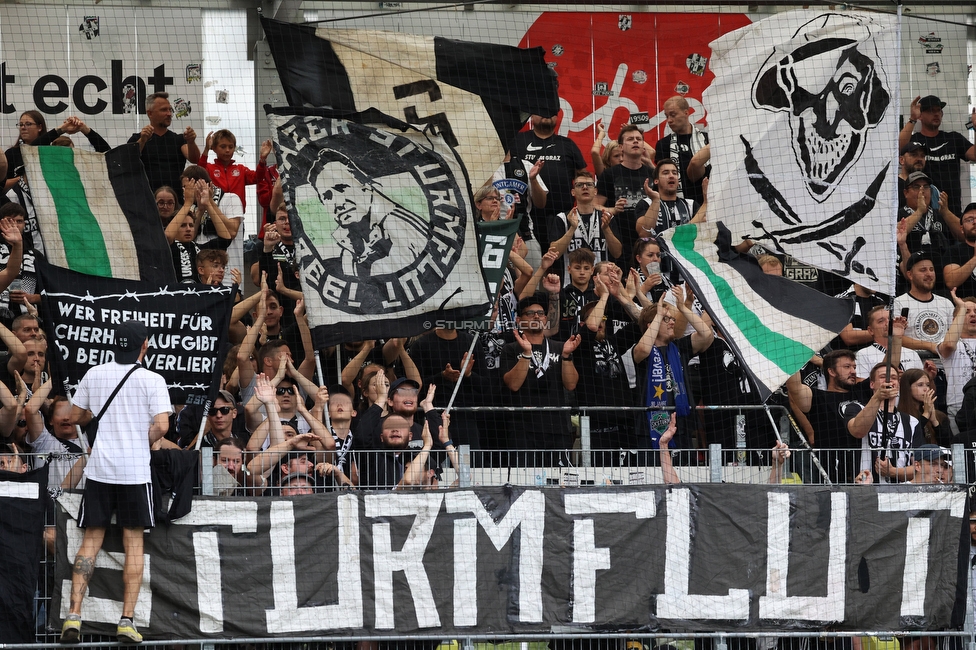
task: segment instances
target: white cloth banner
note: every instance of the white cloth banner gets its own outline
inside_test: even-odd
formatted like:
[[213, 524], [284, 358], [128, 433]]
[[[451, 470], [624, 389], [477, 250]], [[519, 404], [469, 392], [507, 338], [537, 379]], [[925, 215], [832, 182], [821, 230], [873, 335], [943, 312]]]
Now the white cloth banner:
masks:
[[897, 172], [898, 20], [896, 16], [850, 12], [797, 11], [781, 13], [730, 33], [712, 42], [712, 69], [716, 77], [702, 99], [709, 111], [712, 171], [708, 192], [708, 220], [725, 222], [736, 241], [749, 237], [764, 246], [886, 294], [894, 291]]

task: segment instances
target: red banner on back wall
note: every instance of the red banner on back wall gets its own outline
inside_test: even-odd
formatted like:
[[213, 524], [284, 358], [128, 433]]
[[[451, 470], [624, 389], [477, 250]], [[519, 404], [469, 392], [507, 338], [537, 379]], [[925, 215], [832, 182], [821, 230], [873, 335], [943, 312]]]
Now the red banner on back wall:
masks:
[[636, 115], [635, 121], [647, 120], [640, 126], [645, 132], [645, 140], [652, 145], [668, 132], [662, 104], [674, 95], [685, 96], [691, 107], [691, 122], [701, 127], [707, 125], [707, 111], [701, 104], [702, 93], [714, 77], [708, 65], [711, 54], [708, 44], [717, 37], [751, 23], [745, 14], [611, 13], [575, 13], [547, 12], [540, 15], [522, 38], [520, 47], [545, 47], [547, 61], [559, 77], [560, 111], [558, 133], [574, 140], [584, 152], [589, 151], [596, 134], [595, 123], [601, 119], [610, 138], [616, 138], [620, 128]]

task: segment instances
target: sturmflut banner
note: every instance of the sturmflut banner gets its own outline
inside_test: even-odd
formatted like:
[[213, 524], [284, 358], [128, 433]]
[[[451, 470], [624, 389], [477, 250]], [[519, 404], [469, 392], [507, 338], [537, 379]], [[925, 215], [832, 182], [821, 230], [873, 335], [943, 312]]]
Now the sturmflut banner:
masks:
[[[444, 638], [481, 634], [538, 633], [572, 630], [766, 631], [815, 629], [856, 630], [944, 629], [954, 624], [953, 605], [965, 592], [969, 548], [965, 489], [953, 486], [834, 487], [734, 485], [552, 489], [504, 487], [416, 492], [346, 492], [282, 498], [196, 498], [188, 515], [147, 535], [144, 581], [134, 620], [148, 638], [381, 634], [387, 636], [421, 634]], [[100, 556], [82, 612], [87, 630], [113, 630], [121, 609], [122, 588], [119, 531], [112, 531]], [[50, 614], [56, 626], [67, 611], [71, 562], [83, 536], [74, 523], [81, 495], [64, 493], [59, 500], [58, 577]]]
[[162, 286], [148, 283], [84, 275], [38, 261], [38, 270], [43, 280], [42, 313], [49, 342], [52, 377], [56, 386], [72, 393], [89, 368], [114, 359], [115, 328], [125, 320], [134, 319], [143, 322], [149, 331], [149, 346], [142, 365], [164, 377], [174, 404], [202, 404], [218, 386], [233, 299], [231, 287], [213, 287], [201, 284]]
[[359, 114], [352, 121], [324, 115], [292, 115], [288, 109], [268, 115], [276, 138], [307, 312], [316, 347], [363, 339], [411, 336], [425, 332], [433, 320], [467, 321], [488, 313], [490, 297], [479, 264], [467, 174], [455, 151], [437, 134], [424, 132], [375, 112]]

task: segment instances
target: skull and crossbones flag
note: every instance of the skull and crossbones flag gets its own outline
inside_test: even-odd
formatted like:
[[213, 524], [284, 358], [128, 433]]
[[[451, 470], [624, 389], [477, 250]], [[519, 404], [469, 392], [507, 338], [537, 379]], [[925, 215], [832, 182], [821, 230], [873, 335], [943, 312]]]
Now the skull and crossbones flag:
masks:
[[894, 290], [897, 171], [898, 28], [896, 16], [850, 12], [794, 11], [779, 14], [730, 33], [712, 42], [711, 68], [716, 77], [702, 98], [709, 111], [712, 173], [708, 190], [708, 221], [723, 221], [736, 243], [749, 238], [766, 247], [888, 295]]

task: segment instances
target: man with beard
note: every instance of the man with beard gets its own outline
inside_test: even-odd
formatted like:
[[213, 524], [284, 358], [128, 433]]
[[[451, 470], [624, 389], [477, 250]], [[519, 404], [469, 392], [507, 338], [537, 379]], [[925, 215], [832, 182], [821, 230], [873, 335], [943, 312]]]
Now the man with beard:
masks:
[[[679, 180], [677, 195], [701, 203], [704, 199], [701, 176], [693, 181], [688, 175], [688, 166], [694, 156], [709, 145], [708, 135], [693, 126], [689, 120], [690, 106], [683, 96], [674, 96], [664, 102], [664, 111], [668, 125], [672, 133], [658, 140], [655, 146], [655, 161], [657, 165], [668, 159], [678, 162]], [[707, 150], [704, 163], [707, 168]]]
[[[953, 131], [941, 131], [944, 103], [937, 96], [931, 95], [925, 97], [916, 97], [912, 102], [910, 108], [910, 117], [899, 134], [899, 146], [903, 147], [911, 142], [923, 145], [927, 148], [926, 171], [936, 185], [948, 193], [950, 211], [958, 215], [961, 203], [960, 160], [976, 161], [976, 148], [960, 133]], [[920, 124], [919, 132], [913, 133], [916, 121]], [[976, 108], [971, 117], [976, 124]]]
[[[540, 407], [565, 406], [565, 390], [575, 390], [579, 377], [572, 355], [581, 341], [578, 334], [563, 342], [550, 340], [544, 333], [547, 329], [545, 299], [533, 296], [520, 300], [518, 307], [518, 328], [512, 331], [516, 341], [505, 345], [502, 355], [503, 380], [508, 392], [509, 405], [521, 407]], [[572, 443], [572, 426], [568, 412], [550, 412], [526, 411], [516, 415], [511, 427], [515, 434], [512, 447], [525, 450], [566, 450]], [[525, 459], [532, 466], [546, 466], [557, 462], [558, 454], [526, 454]]]
[[932, 255], [924, 251], [920, 251], [910, 256], [906, 262], [905, 267], [911, 288], [905, 293], [895, 298], [895, 313], [901, 313], [904, 309], [908, 309], [908, 322], [906, 334], [919, 343], [905, 342], [905, 346], [917, 349], [924, 349], [934, 353], [936, 345], [942, 341], [953, 318], [954, 307], [951, 301], [933, 293], [936, 279], [936, 273]]
[[911, 142], [900, 148], [899, 165], [899, 198], [900, 208], [904, 203], [903, 193], [907, 185], [907, 178], [911, 173], [924, 171], [926, 160], [927, 148], [921, 144]]
[[[853, 483], [858, 471], [858, 464], [854, 462], [854, 450], [861, 448], [861, 440], [853, 436], [846, 425], [849, 419], [861, 411], [871, 398], [870, 381], [857, 381], [856, 360], [854, 353], [849, 350], [834, 350], [823, 357], [823, 370], [827, 380], [827, 390], [822, 390], [809, 387], [801, 381], [799, 373], [794, 373], [785, 384], [793, 406], [807, 416], [813, 428], [813, 435], [809, 441], [812, 447], [819, 450], [819, 459], [831, 482]], [[896, 336], [897, 345], [893, 345], [893, 353], [899, 352], [901, 336]], [[804, 476], [804, 480], [818, 479], [814, 476]], [[801, 466], [801, 471], [809, 468]]]
[[965, 241], [955, 244], [948, 249], [943, 270], [943, 276], [947, 288], [956, 289], [958, 294], [962, 296], [969, 296], [976, 295], [976, 203], [969, 203], [961, 215], [961, 223]]
[[705, 217], [698, 217], [699, 207], [693, 200], [679, 197], [677, 193], [679, 182], [679, 173], [676, 161], [668, 159], [660, 160], [655, 172], [655, 190], [648, 185], [646, 189], [648, 198], [642, 200], [636, 211], [637, 219], [636, 228], [644, 236], [653, 236], [675, 226], [700, 221]]
[[545, 161], [539, 175], [549, 192], [544, 209], [533, 208], [531, 215], [533, 230], [539, 246], [540, 254], [548, 248], [552, 238], [549, 225], [559, 213], [568, 213], [573, 206], [573, 198], [570, 192], [574, 176], [586, 168], [586, 162], [578, 146], [570, 139], [555, 133], [557, 116], [530, 115], [532, 130], [516, 134], [510, 148], [510, 155], [533, 164], [540, 160]]
[[[258, 252], [256, 260], [250, 267], [251, 278], [256, 286], [261, 286], [261, 272], [267, 272], [267, 284], [272, 287], [276, 286], [280, 269], [284, 287], [293, 291], [301, 292], [301, 284], [295, 273], [295, 245], [292, 235], [287, 207], [283, 203], [275, 213], [273, 222], [266, 225], [262, 247]], [[280, 296], [285, 326], [291, 323], [291, 315], [295, 306], [295, 300], [286, 294]]]
[[[603, 205], [614, 215], [610, 225], [620, 242], [622, 251], [631, 251], [638, 236], [636, 226], [638, 215], [636, 211], [644, 198], [655, 173], [651, 166], [645, 164], [642, 158], [645, 153], [643, 134], [636, 125], [625, 125], [618, 136], [618, 143], [623, 155], [622, 162], [607, 169], [600, 175], [597, 184], [597, 203]], [[622, 254], [616, 261], [625, 273], [632, 265], [632, 260]]]

